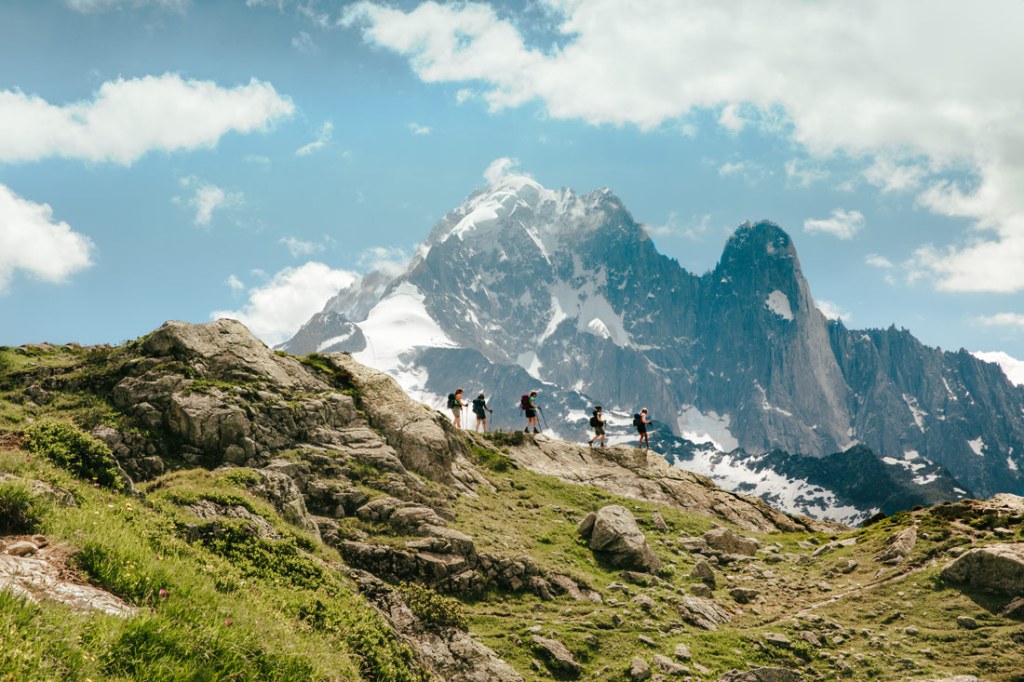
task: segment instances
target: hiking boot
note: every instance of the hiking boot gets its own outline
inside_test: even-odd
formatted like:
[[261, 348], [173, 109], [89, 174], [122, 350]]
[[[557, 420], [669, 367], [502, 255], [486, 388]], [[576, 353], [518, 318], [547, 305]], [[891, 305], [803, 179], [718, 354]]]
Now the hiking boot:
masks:
[[589, 447], [592, 448], [593, 448], [593, 441], [589, 441], [588, 444]]
[[534, 434], [538, 434], [541, 432], [538, 429], [534, 428], [533, 432]]
[[525, 428], [527, 429], [524, 429], [524, 433], [530, 433], [529, 428]]

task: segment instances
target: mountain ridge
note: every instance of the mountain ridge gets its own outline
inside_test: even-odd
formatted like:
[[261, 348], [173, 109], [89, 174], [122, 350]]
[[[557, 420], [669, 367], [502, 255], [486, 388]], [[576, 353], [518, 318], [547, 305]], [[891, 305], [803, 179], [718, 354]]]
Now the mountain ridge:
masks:
[[[1024, 491], [1024, 388], [1011, 384], [999, 368], [967, 355], [932, 349], [897, 331], [849, 330], [840, 322], [827, 320], [816, 308], [791, 237], [770, 221], [743, 224], [728, 240], [716, 267], [699, 276], [661, 253], [619, 199], [607, 189], [579, 195], [569, 189], [547, 190], [529, 178], [515, 177], [476, 193], [439, 221], [404, 273], [369, 275], [335, 297], [282, 348], [298, 354], [342, 349], [398, 378], [404, 388], [433, 404], [457, 385], [501, 387], [502, 401], [538, 385], [552, 416], [583, 410], [597, 402], [628, 413], [645, 404], [675, 436], [713, 439], [724, 452], [740, 448], [754, 455], [777, 449], [819, 457], [864, 443], [880, 456], [901, 460], [911, 452], [943, 466], [968, 489], [983, 494]], [[453, 355], [458, 348], [475, 350], [485, 359], [461, 370]], [[567, 424], [560, 418], [556, 434], [582, 438], [587, 427]], [[514, 427], [515, 414], [495, 414], [494, 425]], [[486, 367], [493, 384], [480, 383]]]

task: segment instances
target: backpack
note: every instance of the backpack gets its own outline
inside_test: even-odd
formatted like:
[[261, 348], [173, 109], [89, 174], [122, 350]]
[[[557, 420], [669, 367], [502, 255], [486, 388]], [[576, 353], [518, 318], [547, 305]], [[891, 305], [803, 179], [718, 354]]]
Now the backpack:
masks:
[[530, 396], [527, 394], [522, 394], [520, 404], [520, 409], [526, 410], [527, 409], [532, 409], [532, 406], [530, 402]]
[[644, 422], [642, 417], [639, 413], [635, 413], [633, 419], [633, 424], [635, 428], [640, 429], [644, 427]]
[[598, 427], [600, 425], [600, 421], [597, 416], [596, 411], [591, 417], [589, 421], [589, 425], [594, 428]]
[[472, 403], [474, 413], [480, 415], [484, 414], [486, 405], [485, 399], [477, 397], [479, 398], [474, 399]]
[[450, 409], [454, 409], [457, 405], [456, 397], [455, 393], [449, 393], [447, 400], [447, 407]]

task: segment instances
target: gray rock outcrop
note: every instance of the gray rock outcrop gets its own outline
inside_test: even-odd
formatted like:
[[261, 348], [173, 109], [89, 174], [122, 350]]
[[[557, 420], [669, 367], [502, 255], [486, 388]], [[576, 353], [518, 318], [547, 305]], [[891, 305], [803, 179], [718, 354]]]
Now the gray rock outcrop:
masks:
[[1024, 543], [1009, 543], [989, 546], [970, 550], [946, 566], [941, 573], [942, 578], [948, 582], [978, 589], [994, 591], [1017, 597], [1024, 597]]
[[559, 641], [537, 635], [532, 635], [530, 641], [533, 649], [543, 660], [546, 666], [554, 672], [575, 678], [579, 676], [582, 671], [582, 667], [575, 659], [567, 647]]
[[902, 562], [911, 552], [915, 546], [917, 541], [917, 527], [913, 525], [892, 534], [886, 541], [880, 553], [875, 558], [879, 563], [894, 564]]
[[588, 541], [588, 545], [596, 555], [615, 567], [651, 572], [656, 571], [661, 565], [661, 561], [647, 543], [631, 512], [620, 505], [610, 505], [590, 514], [579, 524], [579, 533]]

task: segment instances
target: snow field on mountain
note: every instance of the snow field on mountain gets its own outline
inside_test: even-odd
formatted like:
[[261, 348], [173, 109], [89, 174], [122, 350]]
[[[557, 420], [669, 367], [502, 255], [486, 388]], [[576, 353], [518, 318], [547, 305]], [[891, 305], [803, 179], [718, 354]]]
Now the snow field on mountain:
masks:
[[408, 355], [415, 349], [425, 347], [452, 348], [457, 346], [426, 311], [423, 293], [415, 286], [405, 281], [392, 292], [372, 309], [365, 320], [357, 325], [365, 336], [367, 344], [365, 350], [352, 354], [356, 360], [369, 366], [391, 374], [405, 390], [420, 400], [433, 401], [433, 396], [425, 391], [427, 376], [426, 370], [414, 367]]
[[[709, 477], [718, 485], [726, 489], [763, 499], [777, 508], [790, 513], [801, 514], [851, 525], [856, 525], [876, 513], [878, 509], [860, 510], [851, 506], [839, 505], [834, 493], [803, 479], [789, 478], [769, 469], [756, 471], [749, 467], [743, 459], [710, 448], [693, 451], [693, 459], [676, 461], [677, 466]], [[749, 460], [756, 464], [757, 458]]]
[[766, 299], [765, 304], [772, 312], [788, 321], [792, 321], [794, 317], [790, 304], [789, 299], [782, 291], [777, 290], [773, 290]]
[[724, 452], [731, 451], [739, 447], [739, 443], [729, 430], [731, 419], [730, 414], [719, 415], [713, 411], [705, 414], [692, 405], [684, 405], [677, 418], [677, 428], [680, 435], [684, 438], [698, 444], [709, 443], [717, 450]]

